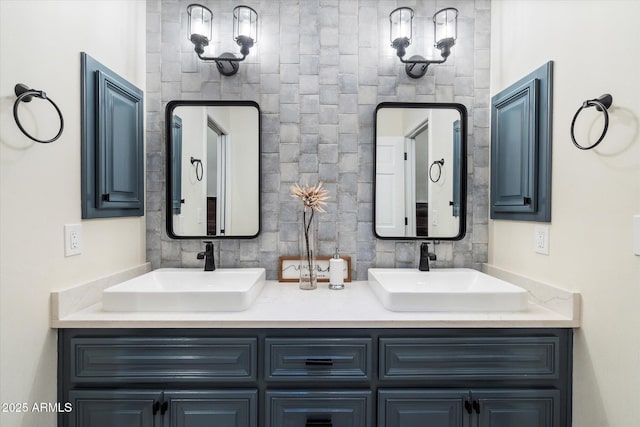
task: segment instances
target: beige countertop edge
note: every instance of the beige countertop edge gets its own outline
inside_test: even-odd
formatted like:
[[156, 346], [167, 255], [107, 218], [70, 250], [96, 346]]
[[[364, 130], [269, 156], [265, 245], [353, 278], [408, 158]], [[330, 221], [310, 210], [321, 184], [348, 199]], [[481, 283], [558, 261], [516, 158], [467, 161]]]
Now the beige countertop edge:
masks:
[[151, 271], [151, 263], [147, 262], [124, 270], [64, 289], [51, 292], [50, 297], [50, 313], [52, 323], [59, 319], [78, 312], [96, 303], [101, 302], [103, 290], [114, 285], [146, 273]]
[[60, 329], [69, 328], [138, 328], [153, 329], [164, 328], [168, 329], [189, 328], [230, 329], [261, 329], [274, 328], [307, 329], [357, 328], [361, 329], [380, 328], [404, 328], [408, 329], [415, 328], [575, 328], [580, 327], [576, 322], [568, 319], [564, 320], [529, 320], [471, 321], [466, 320], [414, 321], [371, 321], [367, 320], [357, 321], [309, 321], [305, 322], [295, 321], [250, 321], [242, 322], [208, 321], [203, 320], [199, 321], [186, 320], [182, 321], [160, 320], [60, 320], [53, 323], [52, 328]]
[[[532, 304], [529, 311], [514, 313], [503, 313], [489, 312], [467, 313], [444, 312], [438, 313], [400, 313], [385, 311], [386, 318], [363, 316], [359, 318], [332, 318], [301, 320], [297, 318], [276, 318], [267, 316], [243, 319], [224, 319], [225, 313], [111, 313], [103, 312], [99, 303], [91, 307], [62, 319], [52, 321], [52, 328], [228, 328], [232, 329], [243, 328], [416, 328], [575, 328], [580, 326], [576, 320], [565, 317], [543, 307]], [[233, 315], [243, 314], [238, 312]]]
[[[580, 294], [544, 284], [486, 264], [482, 267], [484, 272], [526, 288], [530, 295], [529, 310], [515, 313], [503, 312], [394, 312], [386, 310], [368, 289], [366, 281], [353, 281], [348, 290], [335, 292], [320, 288], [312, 294], [305, 292], [296, 295], [297, 286], [269, 281], [259, 298], [249, 310], [229, 313], [217, 312], [142, 313], [128, 312], [115, 313], [102, 311], [101, 293], [104, 288], [151, 270], [147, 263], [110, 276], [61, 291], [54, 291], [51, 295], [51, 328], [58, 328], [539, 328], [579, 328], [581, 324]], [[305, 311], [298, 308], [317, 301], [331, 301], [336, 307], [320, 312], [315, 310]], [[283, 311], [275, 306], [291, 304], [292, 300], [299, 301], [297, 309]], [[309, 315], [309, 319], [301, 320], [302, 314]]]
[[527, 290], [529, 294], [529, 299], [530, 303], [538, 304], [550, 310], [558, 313], [564, 316], [575, 320], [577, 327], [581, 325], [582, 311], [582, 301], [580, 292], [568, 290], [521, 275], [490, 264], [483, 264], [482, 271], [485, 273], [500, 279], [510, 282]]

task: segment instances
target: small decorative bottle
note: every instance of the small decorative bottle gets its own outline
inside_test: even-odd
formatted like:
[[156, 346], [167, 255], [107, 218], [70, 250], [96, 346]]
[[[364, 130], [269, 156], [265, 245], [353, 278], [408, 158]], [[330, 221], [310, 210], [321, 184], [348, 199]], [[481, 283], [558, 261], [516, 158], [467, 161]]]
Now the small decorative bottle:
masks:
[[329, 289], [338, 290], [344, 289], [344, 260], [339, 256], [337, 246], [336, 249], [335, 254], [329, 263]]

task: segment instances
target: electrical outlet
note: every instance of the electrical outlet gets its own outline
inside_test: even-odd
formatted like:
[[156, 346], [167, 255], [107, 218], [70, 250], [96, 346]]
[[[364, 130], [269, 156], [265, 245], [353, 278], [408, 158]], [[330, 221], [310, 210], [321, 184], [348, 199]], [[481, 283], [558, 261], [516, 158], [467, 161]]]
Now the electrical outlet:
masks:
[[534, 233], [534, 252], [542, 254], [549, 255], [549, 226], [535, 226]]
[[65, 244], [65, 256], [71, 256], [80, 254], [82, 250], [82, 230], [80, 224], [67, 224], [64, 226]]

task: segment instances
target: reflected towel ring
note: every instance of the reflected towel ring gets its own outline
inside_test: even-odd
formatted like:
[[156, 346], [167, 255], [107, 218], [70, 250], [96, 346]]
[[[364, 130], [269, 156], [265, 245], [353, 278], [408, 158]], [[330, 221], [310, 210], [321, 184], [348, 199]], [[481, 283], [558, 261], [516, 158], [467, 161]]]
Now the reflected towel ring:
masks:
[[[435, 161], [430, 165], [429, 170], [429, 178], [431, 182], [435, 183], [439, 181], [441, 177], [442, 171], [441, 169], [445, 162], [443, 158], [440, 160]], [[438, 173], [437, 178], [434, 179], [432, 174], [432, 170], [435, 165], [438, 165]]]
[[[573, 144], [578, 148], [582, 150], [587, 150], [595, 148], [604, 138], [608, 129], [609, 122], [608, 109], [612, 104], [612, 96], [609, 94], [604, 94], [598, 98], [584, 101], [582, 105], [575, 114], [572, 121], [570, 133]], [[581, 111], [593, 106], [599, 111], [603, 112], [605, 121], [602, 133], [596, 142], [590, 146], [582, 146], [576, 141], [574, 133], [574, 128], [576, 120]]]
[[203, 165], [201, 160], [193, 157], [192, 158], [191, 156], [190, 161], [193, 166], [195, 164], [196, 175], [196, 179], [201, 182], [203, 178]]
[[[13, 107], [13, 114], [15, 122], [24, 135], [25, 135], [32, 140], [41, 143], [50, 143], [56, 141], [62, 134], [64, 127], [64, 121], [62, 113], [56, 104], [48, 97], [44, 91], [37, 90], [28, 88], [25, 84], [17, 84], [14, 89], [17, 98]], [[30, 103], [33, 98], [34, 97], [46, 100], [54, 107], [58, 114], [60, 121], [60, 128], [57, 134], [52, 138], [48, 140], [40, 140], [30, 135], [23, 127], [18, 116], [18, 105], [22, 102]]]

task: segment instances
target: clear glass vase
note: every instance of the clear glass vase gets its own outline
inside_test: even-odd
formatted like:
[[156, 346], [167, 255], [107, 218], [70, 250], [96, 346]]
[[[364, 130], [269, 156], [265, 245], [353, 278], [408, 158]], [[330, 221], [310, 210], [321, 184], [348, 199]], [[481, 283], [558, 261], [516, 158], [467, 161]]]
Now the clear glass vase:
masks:
[[300, 289], [309, 290], [317, 289], [317, 278], [318, 274], [317, 263], [318, 244], [317, 217], [314, 210], [310, 209], [304, 209], [301, 215], [299, 244], [300, 250], [300, 276], [299, 285]]

